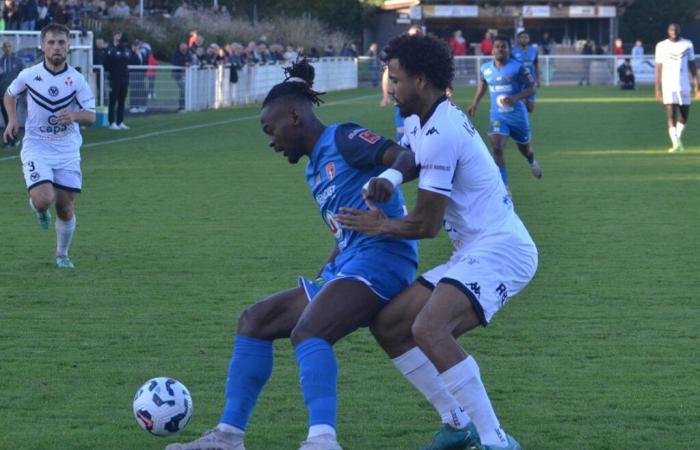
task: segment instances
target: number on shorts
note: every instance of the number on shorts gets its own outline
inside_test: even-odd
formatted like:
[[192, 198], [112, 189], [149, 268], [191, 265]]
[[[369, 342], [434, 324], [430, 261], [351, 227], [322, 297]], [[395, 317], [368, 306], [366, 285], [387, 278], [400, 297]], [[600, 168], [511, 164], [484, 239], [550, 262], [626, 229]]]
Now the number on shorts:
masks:
[[29, 168], [29, 172], [32, 172], [36, 170], [35, 167], [35, 165], [33, 161], [30, 161], [26, 163]]

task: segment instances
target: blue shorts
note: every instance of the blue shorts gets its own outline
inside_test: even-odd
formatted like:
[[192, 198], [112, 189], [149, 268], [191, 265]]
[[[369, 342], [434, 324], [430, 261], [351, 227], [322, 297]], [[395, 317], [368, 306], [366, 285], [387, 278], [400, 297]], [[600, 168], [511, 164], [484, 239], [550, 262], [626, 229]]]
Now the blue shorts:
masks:
[[403, 136], [404, 123], [404, 119], [401, 115], [400, 113], [400, 109], [398, 107], [394, 107], [394, 118], [396, 126], [397, 140], [398, 141], [400, 141]]
[[491, 114], [490, 119], [489, 135], [497, 134], [512, 137], [515, 142], [521, 144], [525, 144], [529, 143], [531, 139], [531, 135], [527, 113], [521, 114], [520, 113], [511, 115], [499, 114]]
[[304, 277], [299, 277], [298, 285], [304, 288], [310, 302], [324, 285], [338, 279], [354, 279], [365, 284], [380, 298], [383, 303], [387, 303], [412, 283], [415, 279], [417, 267], [416, 262], [408, 258], [376, 248], [369, 248], [355, 251], [347, 255], [341, 253], [334, 262], [325, 265], [318, 280], [312, 281]]

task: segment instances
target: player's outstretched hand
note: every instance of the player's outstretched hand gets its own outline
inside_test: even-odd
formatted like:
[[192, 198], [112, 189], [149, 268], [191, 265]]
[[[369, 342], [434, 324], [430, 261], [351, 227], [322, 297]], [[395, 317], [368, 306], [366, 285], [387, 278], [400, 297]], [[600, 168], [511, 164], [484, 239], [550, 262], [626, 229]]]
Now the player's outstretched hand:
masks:
[[341, 214], [337, 215], [336, 218], [344, 228], [360, 232], [367, 235], [374, 236], [382, 234], [382, 228], [384, 223], [387, 219], [386, 215], [370, 201], [365, 200], [369, 210], [362, 210], [353, 208], [341, 207]]
[[477, 105], [473, 103], [468, 107], [467, 112], [468, 116], [472, 118], [474, 118], [476, 114]]
[[73, 114], [69, 111], [66, 109], [64, 109], [59, 111], [57, 118], [59, 123], [62, 125], [68, 126], [72, 124], [74, 120], [73, 118]]
[[8, 120], [8, 123], [3, 134], [3, 141], [6, 143], [10, 143], [15, 140], [18, 131], [18, 127], [16, 121], [12, 120]]
[[371, 201], [386, 202], [391, 198], [394, 192], [394, 186], [390, 181], [384, 178], [374, 177], [369, 180], [367, 187], [362, 193], [364, 199]]

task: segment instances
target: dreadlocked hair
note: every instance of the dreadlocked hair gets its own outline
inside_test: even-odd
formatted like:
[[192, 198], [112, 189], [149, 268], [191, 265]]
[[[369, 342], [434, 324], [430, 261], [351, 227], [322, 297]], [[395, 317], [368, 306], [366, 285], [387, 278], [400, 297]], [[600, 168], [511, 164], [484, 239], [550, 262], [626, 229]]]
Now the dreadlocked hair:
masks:
[[283, 82], [276, 85], [270, 90], [262, 104], [263, 107], [274, 100], [286, 96], [294, 96], [301, 99], [309, 101], [317, 106], [324, 102], [320, 97], [326, 92], [319, 92], [312, 89], [315, 76], [315, 69], [306, 58], [294, 62], [291, 66], [284, 68], [285, 78]]

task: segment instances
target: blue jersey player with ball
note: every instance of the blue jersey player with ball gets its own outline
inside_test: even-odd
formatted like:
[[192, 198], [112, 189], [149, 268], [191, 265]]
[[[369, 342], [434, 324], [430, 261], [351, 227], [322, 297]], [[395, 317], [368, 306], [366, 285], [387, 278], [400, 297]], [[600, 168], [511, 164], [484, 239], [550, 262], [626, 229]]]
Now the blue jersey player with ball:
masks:
[[[294, 347], [300, 374], [300, 385], [308, 411], [309, 433], [299, 450], [341, 450], [336, 437], [337, 393], [337, 367], [333, 347], [337, 341], [361, 327], [368, 326], [383, 307], [414, 280], [417, 267], [417, 245], [415, 241], [390, 237], [370, 236], [341, 228], [336, 218], [341, 206], [365, 207], [361, 189], [372, 177], [398, 175], [398, 170], [386, 168], [394, 161], [404, 159], [410, 165], [414, 159], [411, 152], [356, 124], [348, 123], [327, 126], [320, 121], [312, 108], [320, 103], [320, 93], [313, 90], [314, 68], [303, 60], [286, 69], [287, 79], [272, 88], [263, 103], [261, 125], [272, 149], [294, 165], [307, 156], [306, 181], [335, 242], [335, 248], [316, 281], [300, 278], [298, 287], [274, 294], [246, 309], [240, 316], [227, 381], [225, 406], [219, 425], [196, 440], [186, 444], [171, 444], [165, 450], [243, 450], [245, 430], [260, 393], [271, 375], [273, 367], [273, 340], [289, 337]], [[401, 218], [407, 213], [402, 194], [397, 190], [391, 198], [379, 206], [388, 217]]]

